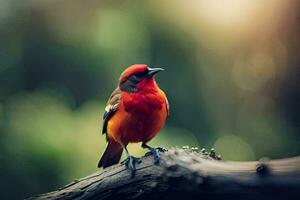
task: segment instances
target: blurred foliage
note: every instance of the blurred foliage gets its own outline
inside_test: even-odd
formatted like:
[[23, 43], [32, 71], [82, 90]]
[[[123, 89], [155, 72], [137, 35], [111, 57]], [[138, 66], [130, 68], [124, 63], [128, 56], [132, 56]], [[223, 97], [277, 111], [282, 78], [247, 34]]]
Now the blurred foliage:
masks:
[[[299, 1], [287, 0], [288, 1], [275, 0], [264, 2], [257, 0], [210, 0], [164, 1], [42, 0], [11, 1], [0, 0], [0, 177], [1, 199], [19, 199], [57, 188], [76, 178], [84, 176], [95, 171], [97, 162], [105, 147], [105, 138], [100, 133], [101, 121], [105, 103], [112, 90], [116, 87], [119, 74], [129, 65], [139, 63], [163, 67], [167, 70], [157, 77], [159, 84], [167, 93], [171, 107], [171, 114], [164, 129], [150, 144], [167, 147], [189, 145], [209, 148], [213, 147], [227, 160], [253, 160], [265, 156], [276, 158], [298, 155], [300, 148], [300, 106], [300, 72]], [[136, 144], [131, 144], [128, 150], [138, 157], [146, 152]]]

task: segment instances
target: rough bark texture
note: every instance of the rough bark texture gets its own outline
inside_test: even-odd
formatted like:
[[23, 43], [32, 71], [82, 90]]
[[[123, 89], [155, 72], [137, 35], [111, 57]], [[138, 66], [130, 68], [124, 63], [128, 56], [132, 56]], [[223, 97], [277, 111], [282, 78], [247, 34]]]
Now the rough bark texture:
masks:
[[149, 156], [142, 157], [142, 163], [137, 165], [137, 169], [135, 177], [131, 178], [129, 173], [122, 164], [118, 164], [109, 168], [102, 170], [82, 179], [74, 181], [68, 185], [56, 191], [40, 195], [31, 199], [43, 200], [48, 199], [75, 199], [90, 200], [99, 199], [103, 200], [118, 199], [221, 199], [273, 199], [300, 199], [300, 156], [292, 158], [277, 160], [264, 160], [253, 162], [225, 162], [212, 159], [211, 157], [197, 151], [186, 149], [174, 149], [162, 154], [161, 164], [153, 165], [153, 157]]

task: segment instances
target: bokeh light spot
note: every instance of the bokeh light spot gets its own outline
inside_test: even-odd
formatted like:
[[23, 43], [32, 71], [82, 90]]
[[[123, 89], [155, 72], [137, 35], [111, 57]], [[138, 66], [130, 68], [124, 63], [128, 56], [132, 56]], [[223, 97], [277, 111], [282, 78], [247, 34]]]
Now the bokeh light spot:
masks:
[[249, 144], [239, 137], [235, 135], [226, 135], [222, 136], [215, 142], [214, 147], [219, 153], [220, 151], [224, 160], [237, 160], [241, 161], [246, 160], [253, 160], [255, 159], [255, 155], [253, 150]]

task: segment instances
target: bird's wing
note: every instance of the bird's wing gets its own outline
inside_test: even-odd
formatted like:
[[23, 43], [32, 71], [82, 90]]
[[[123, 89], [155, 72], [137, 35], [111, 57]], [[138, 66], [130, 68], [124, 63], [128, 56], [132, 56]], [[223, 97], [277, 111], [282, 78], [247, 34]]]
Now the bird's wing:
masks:
[[102, 134], [108, 133], [107, 132], [107, 125], [109, 120], [114, 114], [118, 108], [119, 105], [121, 100], [121, 92], [119, 88], [119, 87], [115, 89], [111, 95], [106, 105], [105, 110], [103, 117], [103, 121]]

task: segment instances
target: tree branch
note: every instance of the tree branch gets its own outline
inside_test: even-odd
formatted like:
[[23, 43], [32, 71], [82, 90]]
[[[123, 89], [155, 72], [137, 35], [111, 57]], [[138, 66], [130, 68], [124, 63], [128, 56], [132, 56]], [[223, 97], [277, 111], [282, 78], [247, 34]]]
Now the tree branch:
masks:
[[50, 199], [75, 199], [88, 200], [99, 199], [103, 200], [122, 199], [206, 199], [216, 199], [220, 198], [225, 199], [278, 199], [289, 198], [300, 199], [300, 156], [292, 158], [277, 160], [265, 160], [250, 162], [225, 162], [212, 159], [208, 156], [200, 152], [196, 152], [192, 150], [172, 149], [162, 155], [161, 163], [157, 165], [153, 165], [153, 157], [149, 156], [142, 157], [142, 163], [138, 165], [135, 177], [131, 178], [129, 173], [121, 163], [95, 173], [87, 177], [75, 181], [56, 191], [40, 195], [29, 199], [41, 200]]

